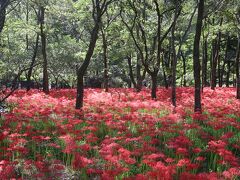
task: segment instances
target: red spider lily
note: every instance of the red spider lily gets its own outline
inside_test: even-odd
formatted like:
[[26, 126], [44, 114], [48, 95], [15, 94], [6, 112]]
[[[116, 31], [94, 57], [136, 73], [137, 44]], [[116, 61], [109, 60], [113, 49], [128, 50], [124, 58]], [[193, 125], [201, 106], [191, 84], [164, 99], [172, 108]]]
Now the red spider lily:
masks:
[[3, 160], [1, 161], [0, 162], [0, 179], [6, 180], [4, 179], [10, 179], [15, 177], [15, 172], [13, 164], [7, 161]]
[[180, 159], [177, 164], [177, 167], [181, 167], [186, 166], [190, 164], [190, 160], [186, 158], [182, 159]]
[[202, 152], [202, 149], [198, 148], [194, 148], [192, 151], [196, 154]]
[[73, 166], [75, 169], [79, 169], [84, 168], [93, 163], [93, 160], [92, 160], [80, 155], [79, 153], [76, 153], [74, 158], [73, 165]]
[[[160, 179], [160, 180], [177, 178], [182, 179], [223, 179], [234, 178], [238, 176], [239, 162], [239, 154], [235, 153], [240, 149], [239, 142], [236, 137], [240, 126], [238, 122], [240, 102], [235, 99], [232, 88], [216, 88], [215, 92], [209, 88], [205, 88], [202, 98], [204, 114], [195, 114], [192, 110], [194, 101], [192, 88], [177, 88], [178, 107], [173, 110], [169, 98], [172, 92], [159, 87], [157, 100], [152, 102], [148, 88], [139, 93], [135, 93], [133, 89], [112, 89], [107, 93], [99, 89], [86, 89], [84, 101], [84, 119], [77, 119], [74, 107], [75, 90], [54, 90], [47, 96], [34, 90], [27, 93], [20, 91], [10, 97], [9, 102], [17, 104], [12, 113], [5, 114], [1, 122], [0, 143], [1, 159], [17, 159], [24, 162], [23, 168], [30, 170], [37, 169], [34, 179], [57, 178], [61, 179], [61, 175], [66, 167], [62, 164], [66, 157], [74, 157], [68, 159], [76, 170], [86, 170], [90, 178], [94, 177], [114, 179], [126, 174], [137, 173], [126, 179]], [[216, 166], [226, 168], [223, 174], [220, 167], [219, 172], [205, 172], [214, 161], [207, 155], [217, 156]], [[17, 169], [19, 165], [9, 162], [9, 165]], [[142, 172], [131, 170], [137, 166]], [[104, 124], [103, 130], [98, 126]], [[149, 168], [142, 170], [141, 168], [146, 166]], [[36, 159], [28, 162], [29, 158]], [[203, 148], [208, 143], [207, 149]], [[59, 158], [58, 162], [53, 161]], [[1, 168], [7, 166], [0, 165]], [[193, 174], [188, 174], [190, 170]], [[204, 172], [198, 174], [195, 172]], [[64, 141], [64, 145], [60, 140]], [[61, 151], [69, 154], [61, 153]]]
[[198, 161], [203, 161], [207, 158], [200, 156], [195, 159]]
[[176, 153], [176, 154], [186, 156], [188, 156], [188, 150], [185, 148], [177, 148]]
[[62, 151], [65, 153], [69, 154], [73, 152], [74, 152], [77, 147], [76, 143], [73, 137], [72, 137], [68, 134], [69, 135], [60, 136], [59, 138], [63, 140], [64, 140], [64, 141], [66, 144], [66, 146], [64, 150]]
[[209, 147], [208, 148], [209, 150], [214, 152], [219, 149], [224, 149], [225, 148], [227, 144], [223, 141], [221, 140], [217, 140], [219, 141], [212, 141], [208, 142]]
[[232, 168], [228, 169], [227, 171], [225, 171], [222, 173], [225, 179], [230, 179], [228, 180], [233, 179], [239, 177], [240, 177], [240, 169], [238, 168]]

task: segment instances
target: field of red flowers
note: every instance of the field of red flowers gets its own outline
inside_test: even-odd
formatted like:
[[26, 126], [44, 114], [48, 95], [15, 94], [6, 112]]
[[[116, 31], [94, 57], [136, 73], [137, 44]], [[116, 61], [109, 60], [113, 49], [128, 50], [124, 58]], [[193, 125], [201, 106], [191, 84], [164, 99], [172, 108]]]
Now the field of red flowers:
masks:
[[238, 179], [240, 175], [240, 101], [235, 98], [235, 88], [218, 88], [214, 91], [206, 88], [203, 94], [203, 114], [193, 114], [193, 88], [177, 88], [177, 109], [171, 106], [171, 91], [159, 87], [156, 100], [151, 100], [150, 92], [146, 89], [137, 94], [133, 89], [111, 89], [109, 93], [99, 89], [88, 89], [85, 93], [84, 115], [78, 113], [74, 108], [76, 90], [52, 90], [49, 96], [35, 90], [27, 92], [19, 90], [8, 99], [9, 112], [2, 114], [0, 121], [0, 179], [101, 179], [106, 180], [110, 179], [167, 180], [175, 179], [196, 180]]

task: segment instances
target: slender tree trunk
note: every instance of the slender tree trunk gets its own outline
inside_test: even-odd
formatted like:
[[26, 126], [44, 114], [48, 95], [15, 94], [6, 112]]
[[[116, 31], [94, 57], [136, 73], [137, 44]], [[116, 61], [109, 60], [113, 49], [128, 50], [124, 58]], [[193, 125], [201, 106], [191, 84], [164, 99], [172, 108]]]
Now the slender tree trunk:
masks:
[[174, 21], [172, 26], [171, 35], [172, 36], [171, 43], [172, 49], [171, 47], [172, 51], [172, 103], [175, 108], [176, 106], [176, 74], [177, 58], [175, 46], [175, 30], [177, 18], [177, 16], [179, 9], [177, 4], [176, 6], [174, 18]]
[[33, 54], [32, 59], [29, 70], [28, 69], [27, 76], [27, 90], [28, 92], [31, 88], [31, 79], [34, 63], [35, 65], [35, 62], [37, 54], [39, 41], [39, 34], [37, 34], [35, 45]]
[[107, 47], [108, 47], [107, 42], [106, 35], [103, 28], [101, 29], [102, 33], [102, 36], [103, 50], [104, 68], [104, 87], [106, 92], [110, 91], [109, 90], [108, 81], [109, 76], [108, 78], [108, 62]]
[[[141, 57], [142, 58], [139, 52], [137, 54], [137, 64], [136, 68], [137, 74], [137, 89], [136, 87], [137, 92], [140, 92], [142, 89], [142, 83], [144, 78], [143, 77], [141, 74], [142, 65], [142, 61]], [[136, 30], [137, 32], [137, 38], [140, 39], [139, 31], [139, 27], [138, 26]], [[145, 75], [144, 76], [145, 78]]]
[[[219, 80], [221, 75], [220, 74], [221, 69], [220, 64], [221, 64], [220, 61], [220, 48], [221, 38], [222, 34], [221, 31], [219, 31], [217, 37], [213, 42], [213, 47], [212, 47], [213, 49], [212, 56], [213, 54], [212, 59], [212, 78], [211, 89], [215, 89], [216, 85], [216, 74], [217, 72], [216, 71], [218, 66], [218, 83], [221, 81]], [[221, 18], [220, 22], [220, 26], [222, 26], [223, 18]]]
[[95, 25], [91, 33], [91, 37], [89, 46], [88, 47], [87, 53], [84, 61], [80, 68], [77, 71], [77, 93], [76, 104], [75, 108], [77, 109], [81, 109], [83, 106], [84, 87], [83, 78], [89, 64], [94, 51], [97, 39], [98, 39], [99, 25], [101, 21], [101, 19], [98, 19], [96, 23], [95, 21]]
[[228, 48], [230, 38], [229, 34], [227, 38], [225, 52], [224, 61], [221, 71], [221, 85], [223, 85], [223, 79], [225, 72], [225, 67], [228, 60], [227, 58]]
[[46, 35], [44, 31], [44, 20], [45, 12], [45, 8], [41, 6], [40, 9], [40, 20], [41, 18], [40, 25], [40, 31], [42, 47], [43, 63], [43, 93], [44, 91], [47, 95], [49, 92], [49, 87], [48, 70], [48, 65], [46, 49]]
[[195, 101], [194, 106], [194, 111], [196, 112], [200, 112], [202, 111], [201, 102], [201, 85], [200, 68], [199, 51], [200, 38], [201, 38], [202, 23], [204, 10], [204, 0], [199, 0], [198, 7], [198, 14], [197, 18], [196, 31], [194, 41], [193, 59], [194, 61], [194, 72], [195, 88], [195, 92], [194, 97]]
[[226, 87], [229, 87], [230, 82], [229, 84], [230, 79], [231, 65], [229, 60], [227, 63], [228, 71], [227, 69], [226, 83]]
[[[219, 30], [218, 35], [217, 51], [217, 56], [218, 70], [218, 83], [220, 88], [222, 86], [221, 81], [221, 60], [220, 53], [221, 47], [220, 49], [221, 42], [222, 34], [221, 30]], [[221, 18], [220, 23], [220, 27], [221, 27], [223, 22], [223, 18]]]
[[202, 65], [202, 84], [203, 82], [202, 88], [208, 86], [207, 83], [208, 85], [207, 80], [207, 70], [208, 54], [208, 48], [207, 39], [204, 40], [203, 48], [203, 52]]
[[[28, 25], [29, 21], [29, 4], [28, 0], [27, 0], [26, 5], [26, 22]], [[26, 33], [26, 50], [30, 49], [29, 48], [29, 40], [28, 33]]]
[[236, 54], [236, 81], [237, 91], [236, 95], [237, 99], [240, 99], [240, 71], [239, 73], [240, 69], [240, 33], [238, 36], [238, 42]]
[[186, 58], [185, 58], [183, 53], [181, 50], [181, 55], [183, 62], [183, 86], [186, 87], [187, 86], [186, 83], [187, 85], [186, 78]]
[[10, 2], [9, 0], [1, 0], [0, 3], [0, 34], [2, 31], [5, 23], [6, 15], [6, 9]]
[[212, 89], [214, 90], [216, 86], [216, 68], [217, 64], [216, 59], [217, 61], [216, 56], [216, 40], [217, 39], [213, 40], [212, 45], [212, 54], [211, 69], [211, 89]]
[[157, 95], [156, 96], [157, 90], [157, 73], [152, 73], [151, 76], [152, 83], [151, 90], [151, 97], [152, 99], [156, 99]]
[[135, 89], [137, 89], [137, 85], [135, 79], [134, 78], [132, 66], [132, 61], [131, 56], [127, 56], [128, 65], [129, 69], [129, 75], [132, 83]]
[[164, 82], [165, 88], [168, 89], [168, 84], [165, 70], [164, 59], [164, 54], [162, 54], [162, 67]]

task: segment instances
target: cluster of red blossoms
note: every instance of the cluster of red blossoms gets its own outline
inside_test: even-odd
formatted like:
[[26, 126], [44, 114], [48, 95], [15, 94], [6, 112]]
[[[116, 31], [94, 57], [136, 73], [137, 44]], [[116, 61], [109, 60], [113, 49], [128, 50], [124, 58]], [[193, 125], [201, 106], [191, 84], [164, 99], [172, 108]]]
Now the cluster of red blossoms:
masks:
[[83, 115], [74, 109], [76, 90], [52, 90], [48, 96], [34, 89], [27, 93], [21, 90], [18, 91], [8, 99], [9, 112], [3, 114], [0, 120], [0, 179], [80, 179], [131, 179], [146, 180], [150, 179], [165, 180], [179, 179], [210, 180], [236, 179], [240, 177], [240, 101], [235, 98], [235, 90], [231, 88], [204, 89], [202, 97], [203, 113], [199, 114], [193, 112], [193, 88], [177, 88], [177, 108], [171, 106], [171, 89], [158, 88], [156, 101], [151, 99], [149, 90], [145, 89], [138, 94], [132, 89], [112, 89], [107, 93], [100, 89], [86, 89], [85, 94]]

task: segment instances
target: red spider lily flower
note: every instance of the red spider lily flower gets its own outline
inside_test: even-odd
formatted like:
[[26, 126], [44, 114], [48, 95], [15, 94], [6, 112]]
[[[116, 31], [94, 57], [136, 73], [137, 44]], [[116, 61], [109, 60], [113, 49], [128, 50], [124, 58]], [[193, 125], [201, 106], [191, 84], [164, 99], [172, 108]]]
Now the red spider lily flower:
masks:
[[1, 179], [5, 180], [14, 178], [16, 176], [14, 167], [10, 162], [3, 160], [4, 161], [0, 161], [0, 179]]
[[230, 180], [235, 178], [240, 177], [240, 169], [238, 168], [232, 168], [228, 169], [227, 171], [225, 171], [222, 173], [224, 177], [225, 178]]
[[214, 152], [218, 149], [224, 149], [226, 147], [226, 143], [224, 141], [220, 140], [216, 141], [212, 141], [208, 142], [208, 147], [209, 145], [208, 149], [211, 151], [215, 151]]
[[203, 161], [207, 158], [200, 156], [195, 159], [198, 161]]
[[190, 160], [186, 158], [182, 159], [180, 159], [177, 164], [177, 167], [182, 167], [190, 164]]
[[181, 155], [187, 156], [188, 154], [188, 150], [185, 148], [177, 148], [176, 153], [176, 154]]
[[167, 158], [166, 157], [165, 162], [169, 163], [173, 163], [175, 160], [171, 158]]
[[120, 162], [118, 156], [112, 155], [107, 155], [103, 157], [105, 158], [104, 159], [114, 165], [118, 167], [121, 167]]
[[148, 155], [144, 155], [143, 158], [144, 159], [152, 161], [150, 160], [156, 160], [160, 158], [165, 158], [165, 155], [162, 153], [155, 153]]
[[103, 173], [103, 170], [98, 169], [88, 168], [87, 170], [87, 174], [98, 174], [99, 175]]
[[202, 152], [202, 149], [198, 148], [194, 148], [192, 151], [196, 154]]
[[54, 143], [48, 143], [47, 146], [52, 147], [59, 149], [60, 147], [58, 144]]
[[80, 145], [79, 148], [84, 151], [89, 151], [91, 148], [92, 147], [88, 144], [82, 144], [84, 145]]
[[199, 164], [191, 163], [187, 165], [186, 168], [187, 171], [194, 170], [194, 169], [198, 169], [200, 165]]
[[93, 163], [93, 160], [87, 158], [82, 156], [78, 153], [76, 153], [73, 161], [73, 166], [75, 169], [79, 169], [87, 167], [88, 165]]
[[158, 161], [160, 162], [157, 162], [155, 166], [152, 168], [155, 170], [149, 173], [147, 173], [155, 179], [171, 180], [172, 180], [173, 175], [176, 173], [176, 169], [175, 166], [165, 166], [162, 162]]
[[138, 174], [132, 179], [137, 180], [148, 180], [148, 177], [142, 174]]
[[207, 115], [197, 112], [195, 112], [195, 113], [191, 115], [192, 119], [197, 120], [204, 121], [208, 119]]
[[69, 154], [73, 152], [77, 147], [76, 143], [73, 137], [72, 137], [68, 134], [66, 135], [58, 137], [63, 140], [64, 140], [64, 141], [66, 145], [65, 150], [64, 148], [63, 152]]

